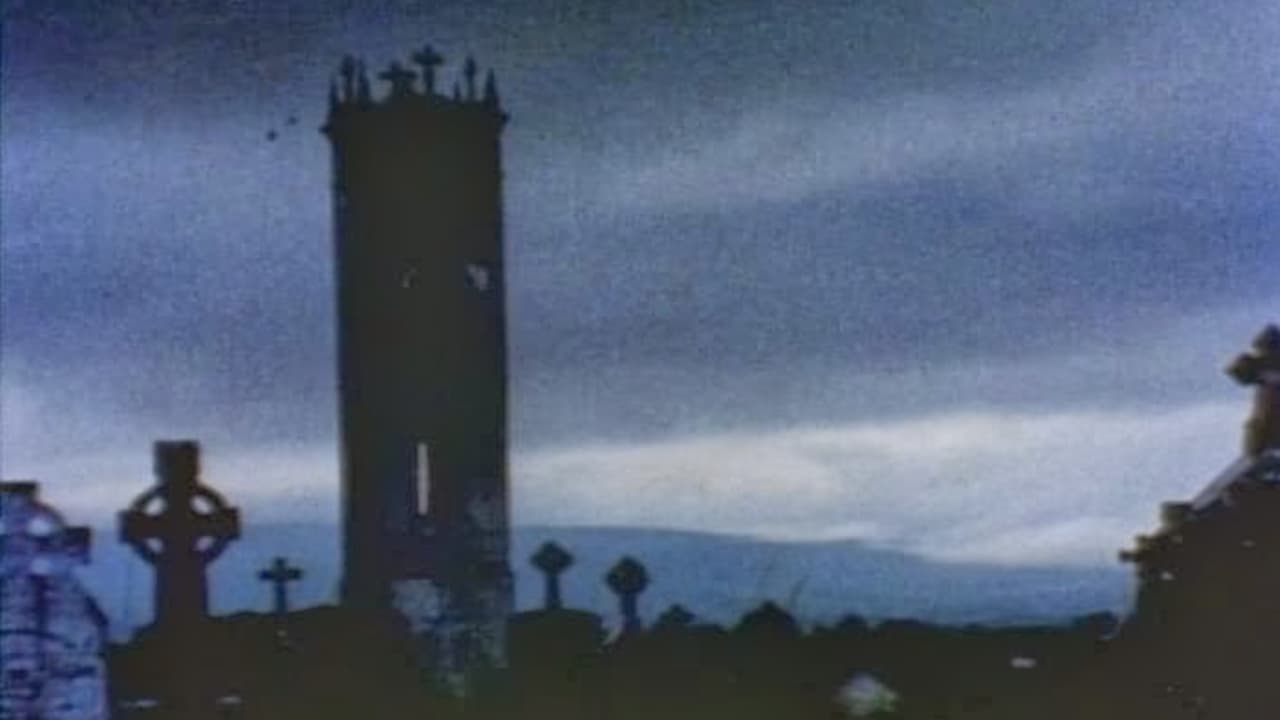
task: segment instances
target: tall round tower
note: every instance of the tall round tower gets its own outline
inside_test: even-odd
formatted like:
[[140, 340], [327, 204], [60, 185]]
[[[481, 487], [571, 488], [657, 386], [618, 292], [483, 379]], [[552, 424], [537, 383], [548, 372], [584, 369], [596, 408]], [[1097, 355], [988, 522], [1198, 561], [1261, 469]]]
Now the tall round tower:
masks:
[[415, 631], [432, 642], [432, 652], [450, 671], [503, 662], [505, 622], [512, 606], [512, 583], [508, 560], [507, 375], [500, 138], [507, 117], [501, 109], [492, 72], [478, 91], [475, 62], [468, 60], [450, 95], [441, 94], [435, 75], [441, 58], [429, 47], [414, 55], [420, 73], [394, 63], [378, 77], [389, 85], [385, 94], [371, 92], [363, 64], [348, 57], [331, 89], [329, 117], [323, 129], [332, 144], [344, 529], [343, 603], [360, 608], [396, 607], [407, 616]]

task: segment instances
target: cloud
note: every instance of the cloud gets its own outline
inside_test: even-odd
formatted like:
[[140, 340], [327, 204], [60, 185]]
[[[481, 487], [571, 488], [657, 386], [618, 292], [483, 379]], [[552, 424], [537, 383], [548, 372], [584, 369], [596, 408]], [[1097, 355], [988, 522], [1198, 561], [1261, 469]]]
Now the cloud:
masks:
[[858, 344], [843, 358], [815, 353], [786, 352], [751, 363], [707, 351], [707, 362], [691, 362], [678, 355], [667, 358], [594, 357], [595, 363], [566, 362], [560, 370], [518, 366], [513, 385], [514, 440], [521, 451], [595, 441], [645, 441], [730, 431], [775, 430], [780, 427], [892, 421], [959, 411], [988, 411], [1038, 414], [1087, 411], [1164, 412], [1170, 408], [1206, 402], [1232, 402], [1242, 393], [1220, 370], [1280, 307], [1279, 297], [1170, 317], [1164, 307], [1122, 311], [1116, 307], [1092, 318], [1051, 317], [1033, 333], [1013, 334], [1004, 344], [983, 346], [968, 336], [983, 319], [960, 316], [942, 329], [975, 343], [973, 348], [958, 345], [947, 333], [923, 332], [885, 340], [885, 334], [901, 328], [878, 329], [873, 322], [849, 340]]
[[[834, 191], [856, 196], [941, 175], [997, 186], [1010, 204], [1031, 212], [1078, 213], [1151, 200], [1166, 153], [1212, 160], [1213, 150], [1251, 136], [1260, 115], [1276, 109], [1278, 98], [1270, 79], [1276, 59], [1267, 40], [1280, 28], [1280, 14], [1268, 6], [1253, 3], [1236, 11], [1179, 7], [1133, 31], [1106, 38], [1043, 82], [1033, 85], [912, 89], [868, 98], [833, 92], [784, 97], [745, 112], [729, 123], [708, 122], [662, 149], [634, 148], [629, 158], [600, 167], [594, 183], [600, 205], [633, 212], [732, 211], [755, 203], [796, 202]], [[1121, 163], [1105, 153], [1122, 150]]]
[[718, 435], [649, 443], [617, 443], [532, 452], [516, 459], [516, 496], [522, 517], [537, 523], [640, 526], [716, 531], [795, 540], [849, 537], [938, 559], [993, 562], [1107, 564], [1134, 534], [1147, 528], [1160, 501], [1190, 496], [1233, 458], [1241, 407], [1207, 402], [1151, 414], [1120, 411], [1049, 413], [949, 413], [888, 423], [867, 423]]
[[151, 444], [155, 440], [194, 439], [202, 444], [202, 478], [207, 484], [224, 493], [232, 504], [241, 507], [247, 522], [318, 520], [328, 522], [337, 518], [337, 448], [330, 438], [312, 437], [303, 441], [279, 435], [251, 432], [269, 418], [271, 410], [245, 406], [240, 424], [233, 418], [211, 418], [178, 410], [168, 418], [111, 407], [84, 387], [57, 388], [42, 384], [27, 384], [8, 372], [0, 385], [0, 478], [40, 481], [43, 495], [75, 522], [101, 525], [112, 521], [115, 514], [154, 483]]
[[[512, 360], [533, 386], [560, 372], [632, 386], [691, 365], [735, 377], [812, 363], [859, 372], [885, 362], [915, 363], [920, 354], [1010, 356], [1023, 344], [1071, 344], [1090, 325], [1114, 334], [1142, 302], [1163, 304], [1167, 315], [1270, 288], [1273, 165], [1267, 117], [1271, 10], [1243, 2], [1236, 12], [1127, 10], [1091, 0], [1053, 9], [1008, 2], [974, 7], [931, 1], [906, 10], [879, 4], [826, 2], [783, 11], [765, 4], [653, 3], [606, 14], [580, 3], [548, 15], [537, 2], [478, 14], [462, 6], [443, 8], [456, 52], [491, 35], [515, 118], [507, 135]], [[314, 436], [328, 427], [308, 421], [331, 408], [332, 296], [326, 148], [316, 132], [331, 49], [353, 38], [334, 29], [346, 15], [293, 3], [201, 27], [202, 17], [152, 7], [104, 11], [91, 4], [8, 47], [3, 170], [4, 223], [0, 264], [6, 366], [42, 367], [50, 384], [83, 374], [119, 396], [102, 402], [168, 417], [185, 403], [192, 413], [240, 418], [245, 407], [275, 406], [270, 433], [301, 426]], [[416, 9], [387, 6], [361, 16], [358, 45], [385, 53], [419, 43]], [[306, 125], [267, 144], [262, 133], [294, 107]], [[96, 78], [103, 96], [160, 98], [133, 104], [80, 99], [81, 85]], [[193, 78], [223, 90], [178, 102], [174, 82]], [[190, 47], [189, 65], [146, 71], [174, 49]], [[269, 42], [279, 22], [302, 22], [280, 49]], [[98, 31], [88, 18], [99, 20], [132, 33]], [[101, 58], [100, 68], [84, 73], [83, 56]]]
[[[1121, 341], [1018, 361], [948, 362], [945, 358], [923, 359], [889, 374], [792, 367], [783, 386], [779, 372], [682, 378], [619, 371], [638, 383], [611, 397], [577, 377], [581, 395], [517, 387], [517, 443], [512, 454], [513, 513], [517, 524], [654, 526], [800, 540], [852, 538], [941, 560], [1101, 565], [1153, 523], [1159, 502], [1190, 497], [1234, 457], [1248, 398], [1218, 371], [1262, 322], [1253, 306], [1165, 321]], [[102, 524], [152, 482], [150, 442], [158, 438], [194, 437], [204, 442], [205, 479], [242, 509], [248, 522], [336, 519], [338, 504], [336, 431], [330, 422], [322, 434], [295, 438], [257, 430], [286, 420], [273, 405], [242, 407], [240, 416], [194, 413], [177, 404], [168, 416], [145, 415], [111, 403], [112, 394], [74, 377], [61, 386], [31, 371], [8, 368], [0, 378], [0, 458], [4, 477], [30, 477], [43, 482], [45, 495], [78, 522]], [[538, 438], [542, 425], [572, 422]], [[628, 407], [649, 413], [643, 418], [627, 416]]]
[[113, 523], [114, 515], [154, 482], [151, 443], [166, 439], [195, 439], [202, 444], [203, 479], [244, 511], [246, 521], [333, 521], [337, 518], [338, 458], [333, 413], [299, 412], [295, 406], [264, 402], [211, 408], [201, 403], [213, 394], [204, 376], [195, 373], [177, 379], [153, 377], [155, 395], [138, 399], [94, 375], [49, 373], [46, 369], [5, 362], [0, 384], [0, 476], [5, 479], [32, 479], [41, 483], [43, 495], [75, 522], [100, 525]]
[[[1105, 565], [1138, 533], [1151, 528], [1159, 502], [1190, 497], [1234, 457], [1243, 407], [1241, 403], [1197, 403], [1154, 412], [947, 412], [891, 422], [866, 422], [701, 435], [663, 441], [599, 443], [516, 452], [511, 463], [515, 522], [524, 525], [608, 525], [696, 530], [788, 540], [855, 539], [940, 560], [1021, 564], [1054, 563]], [[202, 477], [242, 510], [247, 523], [337, 520], [337, 454], [333, 444], [241, 446], [206, 441]], [[149, 448], [138, 437], [130, 444], [91, 451], [71, 445], [67, 454], [6, 453], [5, 476], [40, 479], [44, 495], [76, 522], [104, 524], [152, 482]], [[7, 419], [30, 417], [21, 400]]]

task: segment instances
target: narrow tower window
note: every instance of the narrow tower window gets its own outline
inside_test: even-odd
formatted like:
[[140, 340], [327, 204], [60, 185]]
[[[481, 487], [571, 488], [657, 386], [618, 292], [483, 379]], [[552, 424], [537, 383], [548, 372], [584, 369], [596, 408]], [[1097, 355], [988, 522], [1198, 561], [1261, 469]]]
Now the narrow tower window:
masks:
[[423, 516], [427, 515], [429, 508], [430, 478], [429, 457], [429, 448], [426, 442], [418, 442], [416, 446], [415, 472], [416, 488], [416, 507], [418, 515]]

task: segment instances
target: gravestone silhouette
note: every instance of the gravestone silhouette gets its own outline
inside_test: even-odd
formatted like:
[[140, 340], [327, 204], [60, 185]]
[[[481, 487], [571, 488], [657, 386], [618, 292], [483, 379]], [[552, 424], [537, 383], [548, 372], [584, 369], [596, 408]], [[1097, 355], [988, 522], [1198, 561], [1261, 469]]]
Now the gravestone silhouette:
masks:
[[273, 613], [277, 616], [283, 616], [289, 612], [288, 593], [288, 583], [300, 580], [304, 574], [301, 569], [290, 565], [285, 558], [279, 556], [274, 558], [270, 566], [259, 573], [258, 578], [263, 581], [271, 583], [273, 587]]
[[687, 629], [695, 622], [696, 616], [682, 605], [677, 603], [670, 606], [658, 616], [653, 626], [656, 629], [675, 631]]
[[617, 564], [612, 567], [605, 577], [606, 583], [613, 592], [618, 596], [623, 623], [622, 628], [624, 633], [639, 631], [641, 627], [637, 606], [637, 598], [647, 587], [649, 580], [647, 572], [642, 564], [630, 556], [624, 556]]
[[554, 610], [562, 608], [562, 602], [560, 580], [560, 575], [573, 564], [574, 558], [570, 553], [554, 542], [545, 542], [531, 558], [531, 562], [544, 576], [545, 585], [544, 604], [544, 610]]
[[154, 445], [154, 459], [157, 484], [142, 494], [120, 516], [120, 538], [155, 568], [155, 620], [158, 627], [175, 628], [196, 623], [205, 618], [208, 610], [206, 569], [226, 548], [231, 541], [239, 537], [240, 525], [238, 510], [229, 506], [220, 494], [199, 482], [199, 445], [192, 441], [160, 441]]

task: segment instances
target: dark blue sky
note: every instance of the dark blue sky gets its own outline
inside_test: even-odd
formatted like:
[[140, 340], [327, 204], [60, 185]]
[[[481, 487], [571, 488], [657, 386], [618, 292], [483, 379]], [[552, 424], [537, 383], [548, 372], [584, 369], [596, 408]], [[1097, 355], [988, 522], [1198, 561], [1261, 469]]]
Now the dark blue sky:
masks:
[[944, 558], [1102, 562], [1150, 522], [1158, 501], [1190, 493], [1233, 458], [1248, 397], [1219, 371], [1276, 312], [1277, 214], [1280, 11], [1263, 0], [1171, 2], [813, 2], [798, 8], [751, 2], [570, 3], [517, 0], [496, 3], [134, 2], [7, 3], [4, 22], [0, 241], [0, 462], [5, 476], [37, 476], [72, 513], [104, 520], [148, 481], [150, 440], [187, 434], [206, 441], [209, 477], [261, 517], [332, 517], [337, 497], [327, 145], [319, 132], [328, 77], [344, 52], [362, 53], [375, 69], [431, 40], [456, 67], [467, 52], [495, 70], [512, 119], [505, 143], [517, 521], [671, 526], [794, 537], [854, 537]]

